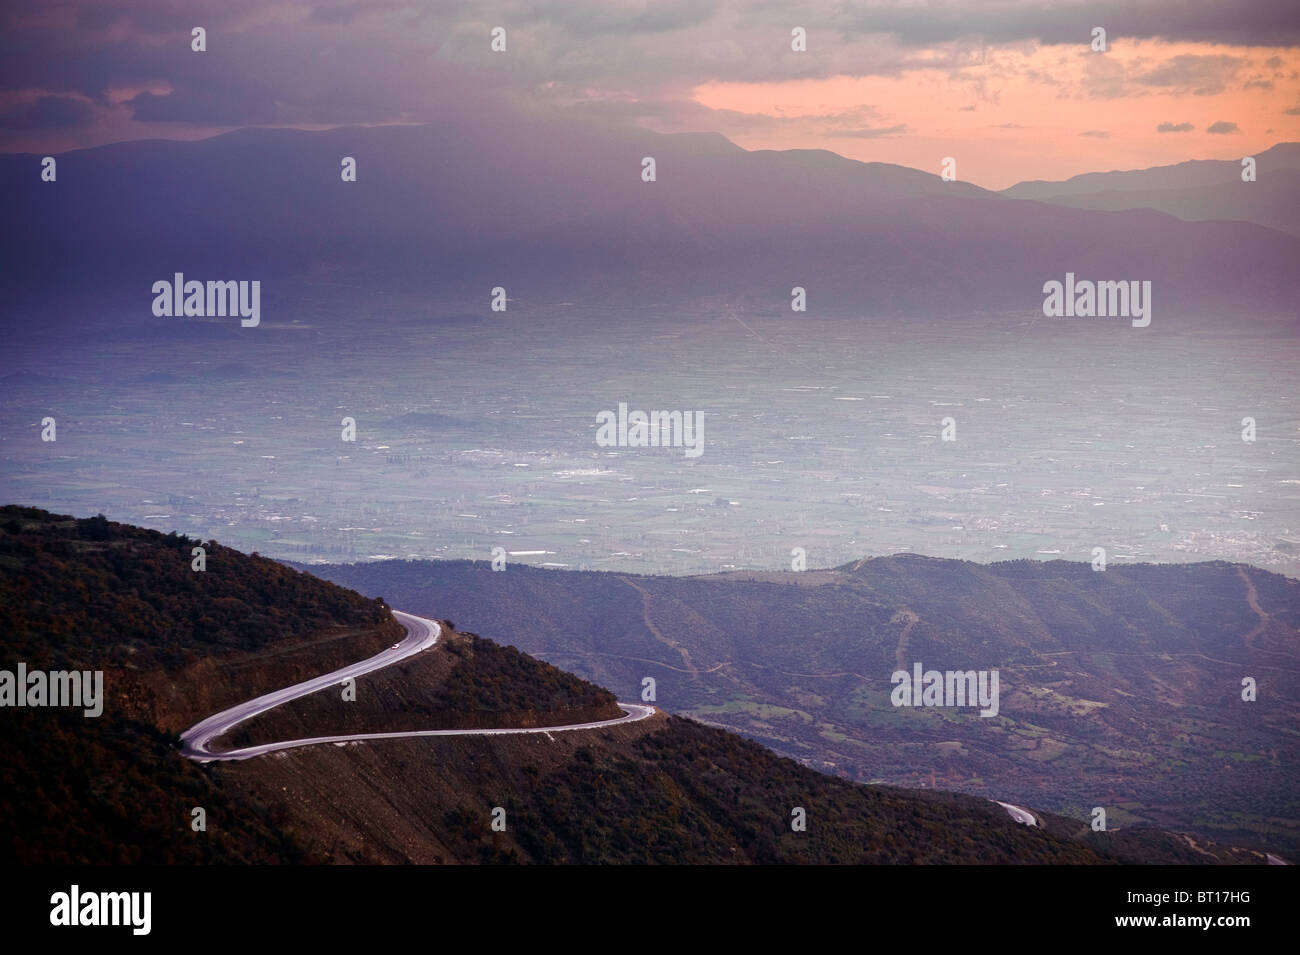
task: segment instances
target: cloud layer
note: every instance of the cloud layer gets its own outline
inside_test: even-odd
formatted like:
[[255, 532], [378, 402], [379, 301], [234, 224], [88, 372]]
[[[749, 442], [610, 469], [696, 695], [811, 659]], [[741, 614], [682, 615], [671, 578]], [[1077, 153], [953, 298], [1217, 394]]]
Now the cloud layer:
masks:
[[[244, 125], [312, 126], [447, 121], [496, 106], [537, 111], [565, 109], [665, 130], [717, 130], [751, 147], [827, 146], [850, 154], [913, 161], [899, 151], [907, 144], [943, 155], [976, 148], [975, 130], [1001, 150], [1067, 134], [1076, 149], [1115, 149], [1141, 127], [1147, 149], [1186, 122], [1218, 139], [1226, 131], [1299, 138], [1300, 24], [1292, 0], [1065, 0], [973, 0], [936, 4], [900, 0], [847, 4], [837, 0], [812, 0], [795, 8], [769, 0], [506, 0], [489, 6], [467, 0], [414, 3], [391, 0], [219, 0], [23, 0], [0, 11], [0, 150], [50, 150], [149, 136], [193, 138]], [[1078, 113], [1073, 130], [1043, 128], [1044, 99], [1062, 104], [1056, 113]], [[1174, 124], [1148, 114], [1155, 98], [1187, 117]], [[1106, 101], [1117, 122], [1086, 115], [1088, 101]], [[207, 52], [191, 51], [190, 30], [206, 29]], [[1091, 52], [1092, 30], [1105, 28], [1108, 51]], [[492, 28], [505, 29], [506, 52], [491, 51]], [[790, 48], [796, 27], [806, 32], [806, 53]], [[1248, 115], [1237, 103], [1267, 104], [1267, 114]], [[845, 83], [858, 83], [854, 98], [841, 96]], [[948, 118], [973, 113], [970, 128]], [[1197, 99], [1211, 115], [1181, 105]]]

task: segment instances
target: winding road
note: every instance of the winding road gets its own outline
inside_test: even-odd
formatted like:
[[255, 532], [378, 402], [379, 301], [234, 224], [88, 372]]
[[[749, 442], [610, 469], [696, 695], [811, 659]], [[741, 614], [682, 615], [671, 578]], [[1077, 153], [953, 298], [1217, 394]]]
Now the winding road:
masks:
[[399, 662], [435, 645], [441, 633], [441, 626], [435, 621], [394, 610], [392, 615], [407, 631], [407, 637], [392, 647], [366, 659], [312, 679], [260, 696], [217, 713], [196, 724], [180, 735], [182, 755], [203, 763], [218, 760], [242, 760], [284, 750], [329, 743], [341, 745], [370, 740], [463, 735], [482, 736], [536, 733], [547, 734], [576, 730], [601, 728], [644, 719], [655, 713], [655, 707], [638, 704], [618, 703], [625, 715], [615, 719], [587, 723], [529, 728], [456, 729], [324, 736], [277, 742], [215, 752], [209, 748], [212, 741], [224, 735], [237, 725], [285, 703]]
[[1009, 816], [1015, 821], [1024, 825], [1038, 827], [1038, 820], [1032, 813], [1020, 807], [1000, 801], [992, 800], [1006, 810]]
[[[211, 742], [227, 733], [235, 726], [282, 704], [394, 664], [434, 646], [441, 635], [441, 627], [436, 621], [393, 610], [392, 615], [407, 631], [407, 637], [395, 645], [366, 659], [312, 679], [260, 696], [207, 717], [181, 734], [181, 754], [198, 762], [241, 760], [297, 748], [325, 744], [345, 745], [374, 740], [442, 736], [479, 736], [537, 734], [596, 729], [646, 719], [656, 711], [654, 706], [618, 702], [625, 715], [615, 719], [578, 724], [525, 728], [452, 729], [324, 736], [269, 743], [217, 752], [209, 748]], [[993, 799], [1016, 822], [1037, 828], [1039, 820], [1026, 809]], [[1267, 860], [1270, 865], [1288, 865], [1287, 861], [1268, 853]]]

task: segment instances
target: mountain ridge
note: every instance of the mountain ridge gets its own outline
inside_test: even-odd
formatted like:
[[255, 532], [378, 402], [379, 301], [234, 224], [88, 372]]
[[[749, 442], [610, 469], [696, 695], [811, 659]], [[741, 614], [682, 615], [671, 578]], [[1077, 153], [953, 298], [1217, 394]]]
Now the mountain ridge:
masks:
[[[1106, 804], [1129, 825], [1144, 821], [1292, 848], [1300, 806], [1287, 793], [1296, 749], [1285, 723], [1300, 711], [1292, 676], [1300, 653], [1300, 580], [1218, 560], [1184, 565], [1112, 564], [1099, 574], [1087, 563], [1007, 561], [989, 565], [897, 554], [826, 570], [750, 572], [680, 578], [511, 566], [503, 574], [471, 561], [397, 561], [313, 567], [314, 572], [367, 593], [385, 592], [415, 609], [432, 600], [452, 614], [473, 611], [479, 625], [566, 669], [623, 693], [632, 693], [646, 675], [657, 679], [659, 707], [748, 736], [808, 765], [857, 780], [915, 786], [934, 785], [1075, 815]], [[926, 670], [1001, 670], [1001, 710], [995, 719], [890, 706], [891, 676], [920, 662]], [[1245, 675], [1258, 682], [1261, 705], [1240, 699]]]
[[[1178, 218], [1023, 201], [909, 167], [847, 159], [825, 150], [748, 151], [719, 140], [567, 121], [557, 126], [524, 119], [505, 126], [486, 118], [442, 126], [347, 127], [321, 131], [248, 128], [193, 142], [131, 141], [65, 154], [57, 183], [40, 182], [33, 155], [0, 155], [0, 180], [12, 227], [4, 244], [28, 295], [36, 288], [100, 286], [113, 291], [109, 305], [147, 312], [152, 282], [178, 271], [199, 280], [252, 274], [292, 299], [324, 271], [339, 281], [392, 291], [435, 288], [457, 302], [483, 301], [491, 288], [505, 282], [512, 296], [609, 303], [650, 296], [682, 303], [722, 297], [744, 308], [787, 299], [795, 284], [814, 290], [818, 308], [919, 315], [960, 308], [1038, 310], [1044, 282], [1067, 272], [1127, 279], [1135, 269], [1157, 287], [1162, 307], [1189, 316], [1213, 316], [1229, 308], [1286, 316], [1300, 285], [1289, 265], [1300, 253], [1300, 238], [1279, 242], [1274, 229], [1252, 223], [1187, 223]], [[357, 182], [340, 182], [339, 161], [345, 155], [359, 160]], [[657, 161], [655, 182], [640, 180], [641, 161], [649, 155]]]
[[[1091, 833], [1083, 822], [1039, 813], [1040, 827], [1020, 826], [989, 801], [951, 793], [920, 793], [861, 785], [823, 775], [717, 729], [667, 715], [578, 735], [388, 740], [369, 745], [317, 746], [237, 763], [194, 766], [166, 742], [168, 733], [139, 714], [119, 712], [115, 690], [101, 723], [64, 711], [27, 708], [16, 713], [20, 731], [0, 738], [4, 801], [0, 853], [17, 862], [516, 862], [984, 863], [1263, 862], [1259, 854], [1213, 845], [1209, 855], [1196, 856], [1176, 833]], [[56, 576], [71, 576], [91, 599], [110, 592], [106, 577], [82, 571], [78, 555], [108, 555], [118, 574], [140, 579], [171, 559], [188, 564], [188, 540], [94, 518], [79, 520], [30, 508], [0, 507], [0, 608], [8, 614], [2, 647], [7, 664], [16, 650], [36, 663], [111, 660], [118, 621], [111, 615], [97, 619], [93, 641], [70, 657], [47, 632], [79, 601], [57, 595]], [[195, 609], [222, 601], [223, 582], [259, 576], [257, 559], [219, 549], [219, 572], [201, 579], [211, 592], [196, 598]], [[274, 670], [276, 640], [232, 652], [233, 673]], [[321, 580], [281, 575], [281, 584], [326, 599], [366, 603]], [[538, 673], [545, 665], [464, 635], [463, 647]], [[205, 828], [190, 827], [193, 806], [205, 808]], [[309, 711], [282, 713], [288, 722], [317, 720]], [[411, 688], [410, 673], [376, 671]], [[176, 663], [157, 654], [164, 673], [176, 674]], [[234, 680], [230, 692], [248, 693], [244, 678]], [[74, 635], [88, 625], [73, 621], [62, 629]], [[27, 606], [44, 606], [41, 616], [22, 616]], [[462, 686], [492, 686], [476, 677]]]

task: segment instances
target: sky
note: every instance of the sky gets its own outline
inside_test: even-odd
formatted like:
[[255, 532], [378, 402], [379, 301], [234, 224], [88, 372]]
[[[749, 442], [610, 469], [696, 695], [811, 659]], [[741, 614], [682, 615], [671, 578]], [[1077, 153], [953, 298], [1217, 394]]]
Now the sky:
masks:
[[[945, 157], [955, 159], [957, 178], [990, 188], [1093, 171], [1150, 167], [1192, 159], [1235, 159], [1300, 137], [1300, 2], [1296, 0], [914, 0], [773, 2], [769, 0], [487, 0], [411, 3], [392, 0], [10, 0], [0, 13], [0, 152], [54, 153], [129, 139], [195, 139], [250, 125], [320, 128], [351, 124], [438, 123], [503, 104], [544, 115], [556, 109], [662, 131], [717, 131], [748, 149], [826, 149], [863, 161], [893, 162], [937, 173]], [[195, 26], [206, 30], [206, 51], [190, 49]], [[1092, 50], [1096, 27], [1106, 30], [1106, 51]], [[490, 48], [495, 27], [505, 30], [505, 50]], [[796, 27], [806, 34], [806, 50], [791, 49]]]

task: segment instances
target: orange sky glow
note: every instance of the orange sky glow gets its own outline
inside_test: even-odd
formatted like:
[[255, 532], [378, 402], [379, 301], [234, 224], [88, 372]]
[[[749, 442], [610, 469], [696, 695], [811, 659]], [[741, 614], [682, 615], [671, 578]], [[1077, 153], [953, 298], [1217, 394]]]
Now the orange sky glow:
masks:
[[[708, 109], [733, 111], [761, 121], [747, 126], [742, 117], [723, 132], [745, 148], [824, 148], [855, 159], [896, 163], [938, 173], [943, 156], [955, 157], [959, 179], [997, 190], [1024, 179], [1060, 179], [1084, 172], [1147, 167], [1192, 159], [1224, 159], [1250, 155], [1278, 142], [1300, 140], [1300, 52], [1294, 49], [1126, 40], [1101, 54], [1081, 47], [1033, 46], [991, 48], [961, 70], [916, 68], [897, 76], [852, 76], [756, 83], [726, 82], [701, 85], [692, 90], [695, 102]], [[1206, 132], [1216, 122], [1235, 123], [1239, 131], [1224, 134]], [[1160, 123], [1191, 124], [1191, 131], [1157, 132]]]

